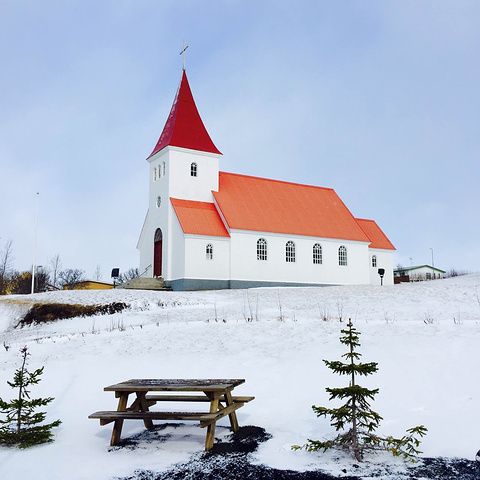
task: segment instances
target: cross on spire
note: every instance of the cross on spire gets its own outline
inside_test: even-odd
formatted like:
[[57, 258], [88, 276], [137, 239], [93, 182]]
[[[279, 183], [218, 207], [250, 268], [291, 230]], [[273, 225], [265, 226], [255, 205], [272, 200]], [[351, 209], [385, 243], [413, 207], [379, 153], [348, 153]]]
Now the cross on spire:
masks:
[[186, 56], [185, 54], [186, 50], [188, 47], [188, 45], [186, 45], [185, 40], [183, 43], [184, 47], [182, 51], [181, 50], [180, 55], [183, 55], [183, 70], [185, 70], [185, 56]]

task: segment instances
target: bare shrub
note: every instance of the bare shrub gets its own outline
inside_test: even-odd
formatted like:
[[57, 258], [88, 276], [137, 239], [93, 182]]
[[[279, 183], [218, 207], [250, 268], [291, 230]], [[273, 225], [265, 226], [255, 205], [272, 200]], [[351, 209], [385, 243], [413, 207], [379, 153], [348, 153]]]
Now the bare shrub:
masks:
[[425, 314], [424, 323], [427, 324], [432, 324], [434, 323], [434, 319], [432, 315], [428, 312]]

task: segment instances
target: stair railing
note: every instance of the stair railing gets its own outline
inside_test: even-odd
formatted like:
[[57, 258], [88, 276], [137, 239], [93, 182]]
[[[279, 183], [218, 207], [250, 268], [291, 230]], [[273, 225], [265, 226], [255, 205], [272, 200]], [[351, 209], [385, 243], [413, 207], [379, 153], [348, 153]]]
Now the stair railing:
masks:
[[148, 270], [152, 267], [152, 264], [151, 264], [149, 265], [145, 268], [145, 269], [139, 276], [139, 278], [146, 274]]

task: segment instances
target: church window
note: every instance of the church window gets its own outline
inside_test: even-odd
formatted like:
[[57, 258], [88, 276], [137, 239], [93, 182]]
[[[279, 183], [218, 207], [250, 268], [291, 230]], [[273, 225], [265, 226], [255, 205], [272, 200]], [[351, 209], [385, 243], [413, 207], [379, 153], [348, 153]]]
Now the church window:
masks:
[[167, 175], [166, 174], [166, 167], [165, 160], [162, 165], [163, 171], [163, 176]]
[[313, 263], [316, 264], [321, 264], [323, 263], [322, 252], [322, 246], [318, 243], [317, 243], [313, 245]]
[[157, 179], [157, 170], [155, 166], [154, 169], [153, 180], [156, 181]]
[[197, 163], [193, 162], [191, 165], [191, 176], [193, 177], [197, 177]]
[[156, 203], [157, 207], [160, 207], [161, 205], [161, 196], [157, 196]]
[[377, 267], [377, 259], [376, 255], [373, 255], [372, 258], [372, 267]]
[[292, 241], [288, 241], [286, 244], [286, 262], [295, 262], [295, 243]]
[[345, 246], [340, 246], [338, 252], [338, 257], [339, 265], [342, 266], [347, 266], [347, 250]]
[[208, 260], [212, 260], [213, 258], [213, 245], [211, 244], [207, 244], [206, 249], [206, 259]]
[[257, 242], [257, 260], [267, 260], [267, 242], [264, 238], [260, 238]]

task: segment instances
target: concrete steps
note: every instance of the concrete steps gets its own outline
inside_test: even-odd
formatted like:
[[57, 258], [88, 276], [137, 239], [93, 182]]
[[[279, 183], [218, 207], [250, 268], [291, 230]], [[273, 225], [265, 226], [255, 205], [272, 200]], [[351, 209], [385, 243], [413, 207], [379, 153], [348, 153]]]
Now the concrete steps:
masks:
[[154, 278], [145, 278], [139, 277], [130, 280], [122, 284], [116, 286], [117, 289], [124, 289], [147, 290], [170, 291], [172, 287], [169, 287], [165, 284], [164, 279], [160, 277]]

